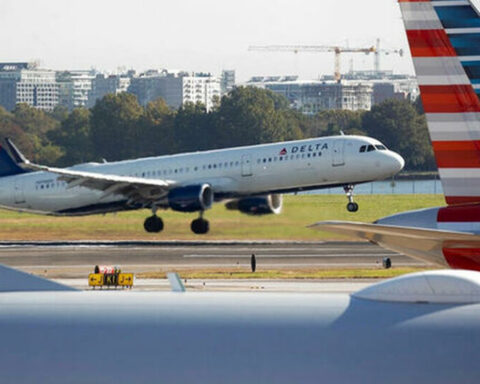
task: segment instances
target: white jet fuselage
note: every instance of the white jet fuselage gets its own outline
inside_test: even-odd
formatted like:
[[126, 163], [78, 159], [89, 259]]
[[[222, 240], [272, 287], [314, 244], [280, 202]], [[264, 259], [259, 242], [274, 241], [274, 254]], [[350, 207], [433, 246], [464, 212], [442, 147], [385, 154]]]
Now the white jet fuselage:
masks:
[[[315, 188], [359, 183], [382, 179], [394, 175], [403, 167], [403, 159], [397, 154], [386, 149], [375, 139], [358, 136], [335, 136], [330, 137], [183, 154], [139, 159], [108, 163], [90, 163], [75, 166], [67, 169], [93, 173], [124, 176], [154, 180], [165, 180], [176, 186], [207, 184], [212, 188], [215, 200], [272, 193], [292, 192]], [[45, 213], [71, 215], [128, 209], [128, 202], [125, 197], [112, 191], [101, 191], [73, 184], [67, 184], [58, 174], [47, 172], [31, 172], [23, 174], [4, 177], [0, 186], [0, 205], [15, 209]], [[161, 199], [158, 205], [168, 207], [168, 198], [165, 194], [163, 205]], [[363, 145], [364, 151], [359, 151]]]

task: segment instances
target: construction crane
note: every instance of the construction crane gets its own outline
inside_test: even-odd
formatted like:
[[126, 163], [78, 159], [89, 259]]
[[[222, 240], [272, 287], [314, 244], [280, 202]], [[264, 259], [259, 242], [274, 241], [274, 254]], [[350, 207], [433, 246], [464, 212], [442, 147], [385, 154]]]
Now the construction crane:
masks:
[[375, 54], [374, 63], [374, 69], [376, 73], [380, 73], [380, 55], [383, 54], [387, 55], [392, 54], [398, 54], [402, 58], [404, 53], [403, 49], [381, 49], [380, 46], [380, 39], [377, 39], [374, 54]]
[[250, 46], [249, 51], [278, 52], [292, 52], [296, 53], [303, 52], [334, 52], [335, 56], [334, 74], [335, 80], [340, 81], [341, 79], [341, 58], [340, 60], [341, 53], [360, 53], [369, 54], [375, 52], [375, 47], [361, 48], [354, 48], [335, 46], [309, 45], [267, 45], [263, 46]]
[[327, 52], [334, 52], [335, 57], [334, 68], [334, 77], [336, 81], [341, 81], [341, 53], [362, 53], [366, 54], [375, 53], [375, 70], [378, 71], [380, 67], [380, 62], [379, 57], [380, 53], [386, 54], [393, 53], [398, 53], [403, 56], [403, 50], [395, 50], [379, 49], [380, 42], [377, 39], [377, 47], [373, 46], [365, 48], [355, 48], [336, 46], [312, 45], [273, 45], [253, 46], [249, 46], [248, 50], [251, 51], [274, 52], [295, 52], [293, 53], [306, 52], [318, 53]]

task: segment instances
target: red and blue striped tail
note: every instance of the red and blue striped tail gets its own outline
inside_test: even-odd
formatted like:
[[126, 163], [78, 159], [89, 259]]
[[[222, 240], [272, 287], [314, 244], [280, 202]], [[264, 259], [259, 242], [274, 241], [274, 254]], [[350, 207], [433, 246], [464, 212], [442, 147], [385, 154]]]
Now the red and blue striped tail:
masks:
[[480, 203], [480, 43], [480, 16], [476, 8], [467, 0], [399, 0], [401, 10], [413, 60], [429, 130], [446, 200], [449, 205], [471, 203]]

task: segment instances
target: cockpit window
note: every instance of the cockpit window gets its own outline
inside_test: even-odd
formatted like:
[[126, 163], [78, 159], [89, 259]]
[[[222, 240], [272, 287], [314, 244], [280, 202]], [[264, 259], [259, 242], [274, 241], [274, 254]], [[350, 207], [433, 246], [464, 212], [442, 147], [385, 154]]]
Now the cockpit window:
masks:
[[367, 150], [367, 152], [374, 151], [375, 149], [376, 148], [372, 145], [368, 145]]
[[365, 152], [366, 148], [366, 145], [362, 145], [360, 148], [359, 152]]
[[387, 150], [387, 148], [383, 145], [375, 145], [375, 148], [378, 150]]

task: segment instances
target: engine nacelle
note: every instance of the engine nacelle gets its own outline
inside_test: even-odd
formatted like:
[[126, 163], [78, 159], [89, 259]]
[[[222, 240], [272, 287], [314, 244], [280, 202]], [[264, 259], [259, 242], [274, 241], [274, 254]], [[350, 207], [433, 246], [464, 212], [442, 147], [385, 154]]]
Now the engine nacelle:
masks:
[[283, 204], [283, 198], [281, 194], [268, 194], [270, 195], [255, 196], [244, 198], [237, 200], [228, 202], [226, 205], [227, 209], [234, 210], [238, 210], [243, 213], [253, 215], [276, 214], [282, 213], [281, 212]]
[[178, 187], [171, 190], [168, 195], [168, 201], [169, 207], [173, 210], [183, 212], [190, 212], [203, 211], [209, 209], [213, 203], [213, 190], [209, 184], [203, 184], [201, 185], [197, 185]]

